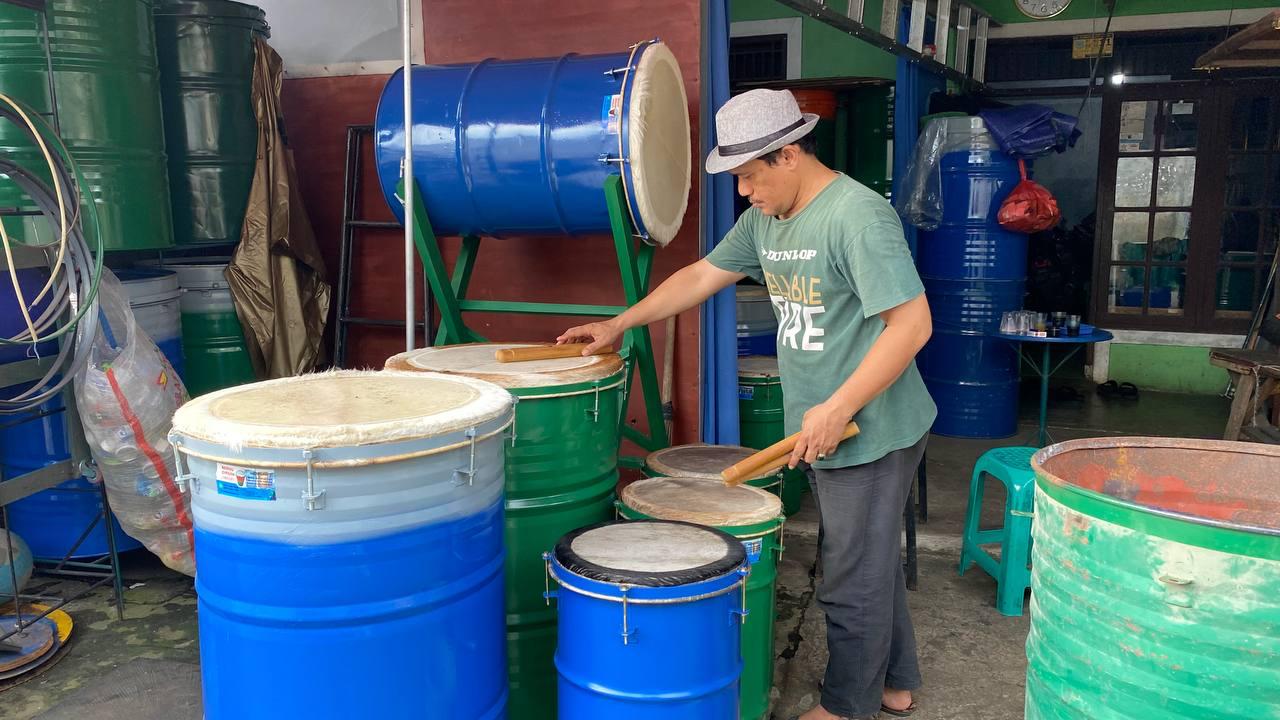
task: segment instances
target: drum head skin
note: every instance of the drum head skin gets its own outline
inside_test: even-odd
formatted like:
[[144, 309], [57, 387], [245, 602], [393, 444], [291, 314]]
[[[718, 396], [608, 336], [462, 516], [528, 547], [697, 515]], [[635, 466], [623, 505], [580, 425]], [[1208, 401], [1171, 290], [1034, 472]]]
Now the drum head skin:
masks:
[[690, 584], [721, 577], [742, 567], [746, 560], [745, 549], [735, 537], [716, 529], [687, 523], [656, 520], [607, 522], [583, 528], [568, 534], [557, 543], [554, 553], [555, 560], [569, 572], [595, 581], [650, 587], [669, 587]]
[[732, 487], [698, 478], [661, 477], [638, 480], [626, 486], [621, 493], [621, 499], [630, 508], [642, 514], [656, 519], [680, 521], [716, 527], [729, 527], [753, 525], [778, 519], [783, 515], [781, 501], [777, 496], [755, 487], [742, 485]]
[[480, 343], [424, 348], [398, 354], [388, 359], [384, 366], [389, 370], [416, 372], [432, 372], [470, 377], [490, 382], [509, 389], [558, 386], [602, 380], [620, 372], [624, 366], [620, 357], [616, 353], [589, 356], [511, 363], [499, 363], [494, 356], [498, 350], [549, 346], [549, 343]]

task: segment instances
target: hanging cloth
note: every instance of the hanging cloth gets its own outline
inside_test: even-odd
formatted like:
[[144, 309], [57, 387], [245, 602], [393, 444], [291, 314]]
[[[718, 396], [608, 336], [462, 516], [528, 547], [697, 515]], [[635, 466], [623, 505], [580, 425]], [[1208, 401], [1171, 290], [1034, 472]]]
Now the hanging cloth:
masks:
[[309, 373], [322, 361], [322, 341], [329, 310], [331, 288], [325, 281], [325, 267], [299, 191], [293, 156], [285, 138], [280, 98], [284, 68], [280, 56], [260, 37], [254, 37], [256, 58], [253, 72], [252, 99], [258, 127], [257, 162], [240, 243], [227, 270], [227, 278], [256, 374], [263, 380]]

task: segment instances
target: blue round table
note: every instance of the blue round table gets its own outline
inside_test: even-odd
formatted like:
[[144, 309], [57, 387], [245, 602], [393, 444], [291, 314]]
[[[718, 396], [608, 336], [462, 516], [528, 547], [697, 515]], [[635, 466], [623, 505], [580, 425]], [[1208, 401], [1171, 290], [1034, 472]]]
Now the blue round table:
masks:
[[[1114, 336], [1108, 331], [1095, 328], [1091, 334], [1072, 337], [1040, 337], [1018, 334], [995, 333], [994, 337], [1018, 343], [1018, 351], [1020, 356], [1036, 373], [1040, 379], [1040, 389], [1038, 446], [1043, 447], [1048, 443], [1047, 424], [1047, 413], [1049, 382], [1050, 377], [1058, 370], [1086, 344], [1110, 341]], [[1072, 349], [1055, 365], [1051, 365], [1051, 350], [1054, 345], [1068, 345]], [[1023, 349], [1026, 343], [1037, 343], [1043, 346], [1039, 364]]]

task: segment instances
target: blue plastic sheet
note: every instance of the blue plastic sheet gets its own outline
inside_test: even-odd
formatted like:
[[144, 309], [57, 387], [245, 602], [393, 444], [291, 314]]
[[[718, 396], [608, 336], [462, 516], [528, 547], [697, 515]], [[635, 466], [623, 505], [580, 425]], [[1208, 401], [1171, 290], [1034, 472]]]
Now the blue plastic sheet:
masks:
[[1008, 108], [983, 110], [980, 114], [990, 132], [1004, 151], [1017, 158], [1029, 159], [1043, 156], [1053, 152], [1061, 153], [1074, 146], [1082, 133], [1077, 127], [1078, 121], [1076, 117], [1056, 112], [1046, 106], [1035, 104], [1028, 104]]

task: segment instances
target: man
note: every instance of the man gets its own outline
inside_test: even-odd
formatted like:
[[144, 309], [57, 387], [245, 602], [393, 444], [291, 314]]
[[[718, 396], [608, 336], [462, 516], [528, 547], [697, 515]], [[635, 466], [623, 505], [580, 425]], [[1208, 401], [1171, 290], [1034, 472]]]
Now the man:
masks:
[[[778, 350], [788, 432], [802, 433], [790, 465], [805, 463], [821, 517], [823, 582], [817, 597], [826, 614], [829, 658], [820, 703], [800, 720], [834, 720], [910, 714], [915, 708], [911, 693], [921, 683], [900, 558], [900, 518], [936, 411], [913, 360], [931, 333], [930, 313], [897, 216], [887, 200], [847, 177], [828, 169], [815, 157], [812, 133], [818, 116], [801, 113], [790, 91], [754, 90], [729, 100], [715, 116], [720, 144], [706, 160], [707, 173], [730, 172], [752, 207], [707, 257], [676, 272], [643, 301], [611, 320], [568, 329], [557, 341], [591, 341], [587, 352], [616, 341], [625, 330], [674, 316], [749, 275], [767, 286], [779, 321]], [[861, 434], [840, 443], [841, 432], [852, 417], [859, 423]]]

